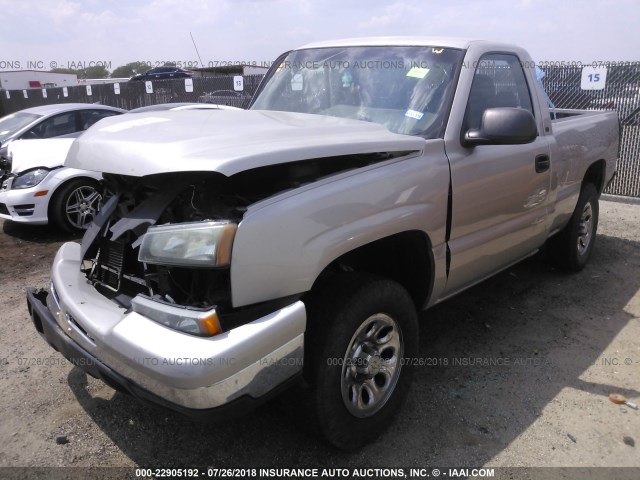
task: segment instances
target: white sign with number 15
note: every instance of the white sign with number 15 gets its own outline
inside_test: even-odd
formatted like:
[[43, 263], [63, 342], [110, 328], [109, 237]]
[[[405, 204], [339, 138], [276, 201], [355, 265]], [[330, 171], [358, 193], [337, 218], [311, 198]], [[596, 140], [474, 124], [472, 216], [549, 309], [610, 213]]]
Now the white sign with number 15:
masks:
[[581, 86], [581, 90], [601, 90], [605, 88], [606, 84], [607, 71], [607, 67], [597, 67], [587, 66], [582, 69]]
[[237, 91], [243, 91], [243, 77], [241, 76], [234, 76], [233, 79], [234, 90]]

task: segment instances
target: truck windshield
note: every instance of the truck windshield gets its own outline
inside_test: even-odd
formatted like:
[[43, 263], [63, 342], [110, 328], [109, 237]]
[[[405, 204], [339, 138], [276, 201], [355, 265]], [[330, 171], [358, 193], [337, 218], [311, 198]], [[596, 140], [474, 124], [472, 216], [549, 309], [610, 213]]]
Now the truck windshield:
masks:
[[304, 49], [291, 52], [279, 64], [272, 67], [258, 96], [252, 105], [251, 109], [286, 111], [335, 116], [379, 123], [392, 132], [435, 138], [441, 136], [455, 85], [455, 76], [464, 52], [456, 49], [420, 46], [367, 46], [355, 47]]

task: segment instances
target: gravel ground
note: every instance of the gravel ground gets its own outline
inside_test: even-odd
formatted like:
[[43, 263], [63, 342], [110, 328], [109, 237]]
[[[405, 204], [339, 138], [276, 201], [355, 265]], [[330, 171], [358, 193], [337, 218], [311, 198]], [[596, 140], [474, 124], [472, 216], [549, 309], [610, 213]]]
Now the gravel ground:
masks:
[[[46, 227], [30, 227], [0, 222], [0, 268], [3, 333], [0, 338], [0, 467], [65, 466], [104, 467], [160, 467], [206, 465], [233, 467], [372, 467], [489, 466], [640, 467], [640, 411], [609, 402], [608, 393], [619, 393], [640, 404], [640, 201], [606, 196], [601, 203], [599, 236], [591, 263], [580, 274], [566, 275], [554, 269], [541, 254], [422, 314], [420, 349], [421, 360], [409, 398], [393, 425], [382, 437], [353, 455], [327, 448], [307, 421], [303, 388], [291, 390], [247, 416], [219, 425], [197, 423], [120, 394], [66, 362], [37, 335], [26, 313], [25, 286], [47, 287], [53, 254], [64, 241], [75, 240]], [[638, 479], [640, 469], [631, 471]]]

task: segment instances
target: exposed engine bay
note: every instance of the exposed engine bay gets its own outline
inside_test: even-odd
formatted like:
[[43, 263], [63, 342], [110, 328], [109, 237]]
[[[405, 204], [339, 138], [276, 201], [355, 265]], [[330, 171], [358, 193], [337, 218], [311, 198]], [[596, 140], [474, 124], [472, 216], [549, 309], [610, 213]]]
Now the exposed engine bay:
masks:
[[411, 152], [385, 152], [307, 160], [257, 168], [228, 177], [215, 172], [175, 172], [139, 177], [110, 174], [104, 174], [104, 202], [95, 222], [87, 231], [82, 242], [83, 270], [89, 280], [101, 293], [119, 304], [128, 308], [134, 296], [141, 294], [162, 302], [192, 308], [208, 308], [215, 306], [222, 312], [231, 310], [230, 279], [230, 265], [201, 268], [146, 263], [139, 261], [140, 244], [149, 227], [198, 222], [221, 221], [240, 223], [249, 206], [266, 198], [348, 170], [359, 168], [406, 155]]

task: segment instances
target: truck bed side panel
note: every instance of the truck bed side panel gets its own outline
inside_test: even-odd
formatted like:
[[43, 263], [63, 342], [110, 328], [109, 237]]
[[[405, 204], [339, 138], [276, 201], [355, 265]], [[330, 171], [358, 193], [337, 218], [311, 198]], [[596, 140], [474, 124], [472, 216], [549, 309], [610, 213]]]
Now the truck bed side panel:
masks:
[[581, 184], [587, 170], [591, 165], [599, 160], [606, 160], [606, 170], [603, 183], [604, 187], [611, 178], [615, 170], [619, 139], [618, 121], [616, 112], [575, 112], [576, 114], [552, 122], [554, 142], [551, 142], [551, 155], [552, 189], [556, 189], [556, 198], [555, 211], [550, 229], [551, 234], [565, 225], [574, 209], [580, 192]]

